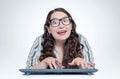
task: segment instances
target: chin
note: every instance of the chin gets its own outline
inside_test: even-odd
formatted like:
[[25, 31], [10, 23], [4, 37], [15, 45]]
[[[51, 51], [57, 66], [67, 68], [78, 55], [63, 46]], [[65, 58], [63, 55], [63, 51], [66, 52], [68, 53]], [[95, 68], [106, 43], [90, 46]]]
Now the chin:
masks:
[[69, 36], [59, 36], [59, 40], [64, 40], [68, 39]]

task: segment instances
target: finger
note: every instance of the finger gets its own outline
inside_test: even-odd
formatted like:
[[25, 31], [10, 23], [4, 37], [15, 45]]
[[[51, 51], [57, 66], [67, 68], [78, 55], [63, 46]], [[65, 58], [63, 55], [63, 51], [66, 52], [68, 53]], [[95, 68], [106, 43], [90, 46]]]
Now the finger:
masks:
[[92, 67], [94, 66], [92, 63], [88, 62], [86, 63]]
[[49, 65], [50, 69], [53, 69], [52, 63], [47, 64]]
[[71, 65], [75, 65], [74, 61], [73, 61], [67, 64]]
[[61, 63], [57, 58], [56, 63], [59, 69], [61, 69], [66, 68], [62, 65], [62, 61]]
[[88, 69], [93, 69], [93, 67], [89, 66]]
[[89, 69], [93, 69], [93, 67], [91, 63], [87, 62], [83, 63], [85, 68]]
[[58, 61], [56, 61], [56, 63], [59, 69], [60, 68], [61, 70], [62, 66], [62, 63], [61, 63]]
[[84, 67], [86, 68], [90, 68], [89, 67], [88, 63], [84, 63]]
[[76, 65], [79, 66], [80, 66], [80, 62], [77, 62]]
[[75, 65], [72, 63], [67, 63], [70, 65]]
[[65, 67], [66, 66], [61, 66], [61, 69], [64, 69]]
[[83, 63], [80, 64], [80, 65], [82, 69], [85, 69], [85, 67]]
[[91, 64], [87, 64], [88, 69], [93, 69], [94, 68], [93, 64], [89, 63]]
[[56, 70], [58, 67], [56, 63], [56, 61], [54, 61], [53, 60], [52, 65]]

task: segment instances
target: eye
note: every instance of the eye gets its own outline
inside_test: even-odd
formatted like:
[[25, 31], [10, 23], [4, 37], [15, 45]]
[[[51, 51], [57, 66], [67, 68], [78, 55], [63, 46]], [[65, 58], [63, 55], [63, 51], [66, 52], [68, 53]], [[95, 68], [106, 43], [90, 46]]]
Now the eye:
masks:
[[53, 21], [50, 23], [55, 24], [56, 24], [56, 21]]
[[57, 24], [58, 22], [58, 20], [52, 20], [51, 23], [53, 24]]
[[70, 19], [67, 17], [66, 17], [62, 19], [63, 24], [65, 25], [70, 24]]
[[65, 18], [64, 17], [63, 22], [69, 22], [69, 18]]
[[51, 21], [51, 25], [54, 26], [58, 26], [59, 22], [59, 19], [54, 19], [52, 20]]

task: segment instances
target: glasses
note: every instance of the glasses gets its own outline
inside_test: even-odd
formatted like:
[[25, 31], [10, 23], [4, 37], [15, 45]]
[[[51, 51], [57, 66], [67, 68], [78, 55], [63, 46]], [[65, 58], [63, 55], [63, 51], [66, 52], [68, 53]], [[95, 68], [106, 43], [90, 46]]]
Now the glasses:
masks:
[[50, 25], [54, 27], [56, 27], [60, 25], [60, 21], [61, 21], [63, 25], [69, 25], [71, 22], [71, 17], [63, 17], [65, 18], [57, 19], [57, 18], [50, 20]]

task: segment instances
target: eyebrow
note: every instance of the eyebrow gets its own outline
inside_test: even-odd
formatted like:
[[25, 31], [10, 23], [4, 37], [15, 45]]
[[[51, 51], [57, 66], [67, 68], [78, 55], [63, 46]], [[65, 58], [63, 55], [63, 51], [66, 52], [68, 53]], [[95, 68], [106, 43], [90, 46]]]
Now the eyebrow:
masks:
[[68, 18], [68, 16], [67, 16], [60, 18], [55, 18], [49, 20], [51, 21], [52, 20], [59, 19]]

